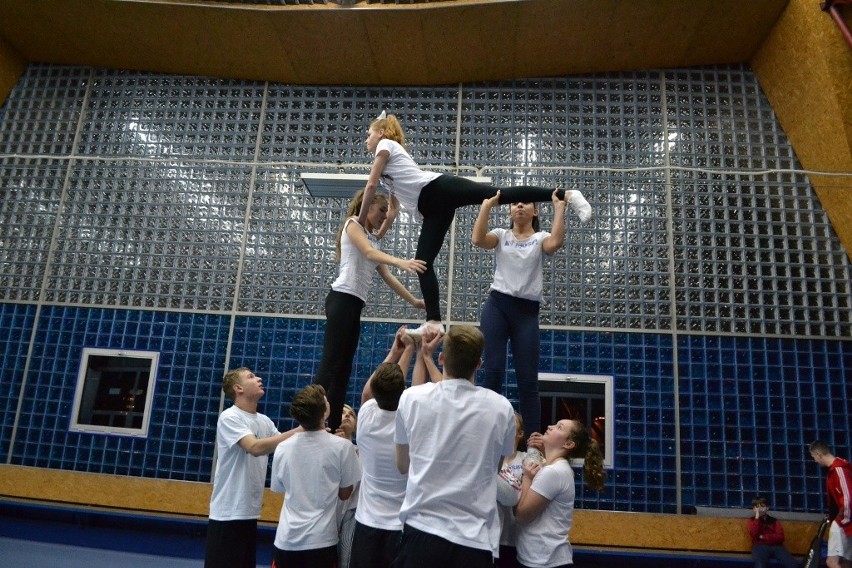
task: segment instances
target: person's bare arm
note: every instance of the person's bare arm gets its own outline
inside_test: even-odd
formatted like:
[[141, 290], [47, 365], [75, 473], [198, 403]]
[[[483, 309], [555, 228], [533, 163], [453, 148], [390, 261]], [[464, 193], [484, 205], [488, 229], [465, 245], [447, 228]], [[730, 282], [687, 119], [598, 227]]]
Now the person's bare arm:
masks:
[[[542, 249], [546, 254], [551, 255], [561, 248], [564, 244], [565, 236], [565, 211], [567, 202], [556, 197], [556, 190], [553, 191], [552, 198], [554, 216], [550, 235], [542, 241]], [[569, 192], [565, 192], [565, 198], [570, 200]]]
[[408, 474], [410, 464], [409, 445], [405, 444], [396, 444], [396, 455], [395, 460], [399, 473], [403, 475]]
[[476, 246], [488, 250], [494, 249], [498, 245], [499, 241], [498, 237], [493, 233], [488, 232], [488, 221], [492, 208], [499, 205], [500, 192], [498, 191], [494, 197], [484, 200], [480, 208], [472, 233], [472, 243]]
[[295, 434], [304, 430], [299, 426], [288, 431], [264, 438], [258, 438], [252, 434], [247, 435], [240, 439], [238, 443], [241, 448], [253, 456], [258, 456], [267, 455], [274, 452], [278, 445]]
[[524, 474], [521, 486], [521, 492], [518, 503], [515, 507], [515, 517], [517, 522], [522, 523], [528, 523], [537, 518], [546, 508], [551, 501], [530, 488], [533, 478], [537, 475], [541, 468], [539, 464], [528, 464], [524, 463]]
[[389, 160], [390, 154], [387, 150], [382, 150], [376, 155], [365, 187], [362, 205], [358, 217], [359, 222], [362, 226], [366, 225], [368, 209], [372, 203], [379, 185], [379, 181], [384, 170]]

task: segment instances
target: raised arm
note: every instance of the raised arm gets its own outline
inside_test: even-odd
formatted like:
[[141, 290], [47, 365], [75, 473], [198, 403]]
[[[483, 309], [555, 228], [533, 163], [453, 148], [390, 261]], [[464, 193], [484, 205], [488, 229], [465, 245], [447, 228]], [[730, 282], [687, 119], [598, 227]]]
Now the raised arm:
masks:
[[388, 162], [390, 154], [387, 150], [382, 150], [376, 154], [365, 188], [361, 209], [359, 213], [358, 220], [362, 227], [366, 225], [368, 210], [373, 201], [382, 174]]
[[[412, 339], [406, 334], [407, 326], [403, 325], [397, 331], [392, 345], [383, 363], [397, 363], [405, 376], [408, 370], [415, 345]], [[362, 404], [373, 398], [371, 387], [371, 382], [375, 373], [373, 373], [367, 381], [362, 391], [361, 404]]]
[[443, 377], [442, 373], [435, 364], [434, 359], [434, 353], [437, 348], [443, 341], [443, 334], [427, 330], [423, 336], [421, 345], [417, 352], [415, 367], [412, 377], [412, 386], [423, 384], [429, 380], [432, 382], [439, 382]]
[[389, 201], [389, 207], [385, 219], [375, 234], [378, 239], [381, 239], [391, 227], [400, 209], [400, 204], [395, 195], [391, 195]]
[[494, 197], [484, 200], [480, 208], [472, 233], [472, 243], [476, 246], [488, 250], [494, 249], [498, 245], [499, 241], [498, 237], [494, 234], [488, 232], [488, 221], [492, 208], [499, 205], [500, 190], [499, 189]]
[[556, 190], [553, 191], [552, 198], [554, 216], [550, 235], [542, 241], [542, 249], [547, 255], [552, 255], [564, 245], [565, 235], [564, 219], [567, 202], [570, 198], [571, 192], [565, 192], [565, 200], [558, 199]]

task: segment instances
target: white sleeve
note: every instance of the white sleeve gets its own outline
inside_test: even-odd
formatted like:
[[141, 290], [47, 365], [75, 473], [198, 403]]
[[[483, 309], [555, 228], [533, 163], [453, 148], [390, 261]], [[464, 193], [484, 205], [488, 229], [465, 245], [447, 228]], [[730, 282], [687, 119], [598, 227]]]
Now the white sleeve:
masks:
[[217, 426], [217, 434], [225, 443], [228, 448], [233, 447], [242, 439], [248, 435], [255, 435], [248, 423], [237, 414], [228, 412], [220, 415]]
[[551, 501], [563, 490], [563, 479], [557, 468], [548, 466], [541, 469], [533, 480], [530, 488], [543, 497]]
[[283, 475], [286, 464], [285, 450], [280, 443], [274, 453], [272, 465], [270, 489], [274, 492], [279, 493], [285, 493], [286, 489], [283, 484]]
[[359, 459], [354, 444], [349, 443], [347, 448], [343, 451], [343, 463], [341, 481], [340, 487], [348, 487], [353, 485], [361, 479], [361, 468]]
[[405, 445], [409, 445], [409, 440], [405, 426], [404, 416], [406, 412], [407, 392], [403, 392], [399, 402], [395, 418], [395, 429], [394, 440], [395, 444]]

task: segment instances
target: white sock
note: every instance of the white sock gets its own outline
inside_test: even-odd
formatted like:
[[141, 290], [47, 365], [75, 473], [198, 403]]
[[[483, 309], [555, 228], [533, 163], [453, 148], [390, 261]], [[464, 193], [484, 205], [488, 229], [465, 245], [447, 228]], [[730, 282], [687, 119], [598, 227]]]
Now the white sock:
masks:
[[569, 204], [572, 210], [577, 215], [581, 222], [585, 222], [592, 218], [593, 212], [591, 206], [579, 190], [569, 190], [572, 195]]

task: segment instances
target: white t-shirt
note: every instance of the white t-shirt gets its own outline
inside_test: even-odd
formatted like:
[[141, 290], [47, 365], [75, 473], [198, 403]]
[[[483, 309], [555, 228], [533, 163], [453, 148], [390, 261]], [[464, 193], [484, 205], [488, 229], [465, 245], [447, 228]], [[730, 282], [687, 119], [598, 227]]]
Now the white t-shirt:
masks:
[[375, 400], [371, 399], [363, 404], [358, 413], [358, 437], [362, 474], [360, 496], [355, 515], [356, 520], [363, 525], [384, 530], [398, 531], [402, 529], [399, 513], [406, 492], [407, 475], [400, 474], [395, 463], [395, 452], [394, 435], [396, 411], [381, 410]]
[[395, 443], [409, 446], [410, 463], [406, 493], [400, 512], [400, 521], [417, 529], [466, 547], [491, 551], [496, 557], [499, 547], [499, 521], [497, 511], [495, 476], [503, 456], [514, 453], [515, 420], [512, 405], [502, 396], [463, 379], [445, 379], [437, 383], [429, 383], [407, 389], [401, 396], [396, 418]]
[[338, 530], [336, 508], [339, 500], [338, 489], [354, 485], [360, 477], [360, 468], [354, 445], [349, 441], [322, 430], [301, 433], [288, 439], [278, 446], [273, 457], [271, 490], [285, 494], [274, 543], [277, 549], [293, 551], [318, 549], [336, 545], [338, 541]]
[[352, 217], [346, 220], [341, 237], [341, 255], [339, 266], [338, 276], [331, 286], [333, 290], [355, 296], [359, 298], [366, 303], [373, 277], [376, 273], [377, 262], [369, 260], [354, 244], [348, 235], [347, 230], [350, 223], [354, 223], [357, 227], [365, 233], [373, 248], [379, 248], [376, 238], [367, 232], [365, 228], [358, 224], [356, 218]]
[[391, 195], [396, 196], [402, 207], [414, 214], [416, 219], [421, 219], [417, 206], [420, 193], [423, 187], [441, 175], [434, 172], [427, 172], [420, 169], [402, 145], [392, 140], [382, 138], [377, 145], [375, 155], [384, 150], [389, 152], [389, 158], [379, 182]]
[[542, 275], [544, 256], [542, 245], [544, 239], [551, 235], [547, 232], [540, 231], [525, 239], [517, 240], [511, 229], [497, 228], [490, 231], [498, 237], [498, 243], [496, 249], [496, 267], [492, 284], [490, 289], [515, 297], [540, 302], [542, 301], [543, 279]]
[[517, 558], [523, 564], [531, 568], [548, 568], [573, 563], [573, 550], [567, 538], [573, 521], [575, 491], [574, 474], [567, 460], [561, 459], [553, 464], [543, 467], [533, 480], [530, 489], [550, 501], [544, 511], [530, 523], [518, 524], [517, 543]]
[[265, 438], [279, 433], [273, 422], [264, 414], [247, 412], [233, 405], [222, 412], [218, 418], [216, 439], [218, 458], [210, 504], [210, 519], [221, 521], [256, 519], [260, 516], [268, 459], [268, 455], [252, 456], [239, 445], [239, 441], [250, 434], [258, 438]]
[[518, 451], [509, 462], [505, 463], [498, 474], [497, 489], [498, 511], [501, 526], [500, 545], [515, 547], [517, 539], [517, 527], [513, 507], [517, 504], [520, 494], [520, 485], [523, 474], [522, 462], [527, 453]]

